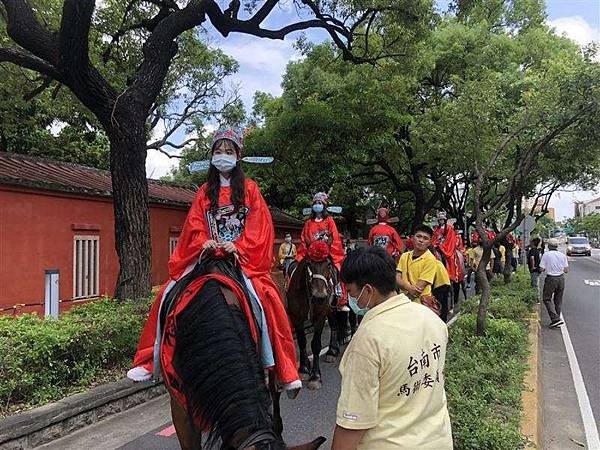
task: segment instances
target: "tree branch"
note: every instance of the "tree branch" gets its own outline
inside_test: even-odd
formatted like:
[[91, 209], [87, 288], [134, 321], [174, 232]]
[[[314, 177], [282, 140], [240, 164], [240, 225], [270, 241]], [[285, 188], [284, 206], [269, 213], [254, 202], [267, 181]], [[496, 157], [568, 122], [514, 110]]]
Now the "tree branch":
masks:
[[9, 62], [21, 67], [26, 68], [59, 80], [62, 78], [52, 65], [41, 59], [20, 49], [14, 48], [0, 48], [0, 62]]
[[91, 20], [95, 5], [95, 0], [64, 0], [63, 10], [59, 38], [59, 60], [58, 69], [71, 75], [78, 71], [87, 71], [89, 64], [89, 50], [88, 48]]
[[50, 65], [55, 66], [58, 61], [58, 44], [55, 36], [38, 21], [28, 0], [0, 0], [5, 8], [7, 20], [7, 32], [10, 38], [20, 46], [38, 58], [45, 61]]

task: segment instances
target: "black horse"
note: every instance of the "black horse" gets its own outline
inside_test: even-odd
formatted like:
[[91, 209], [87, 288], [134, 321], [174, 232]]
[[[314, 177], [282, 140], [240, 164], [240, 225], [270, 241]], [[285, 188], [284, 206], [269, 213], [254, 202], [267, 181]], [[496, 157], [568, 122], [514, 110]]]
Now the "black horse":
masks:
[[[286, 448], [281, 436], [283, 426], [279, 410], [279, 395], [271, 378], [267, 384], [264, 372], [246, 315], [240, 305], [248, 299], [239, 297], [226, 285], [213, 280], [207, 281], [197, 292], [193, 292], [195, 279], [213, 273], [224, 274], [237, 282], [244, 296], [248, 295], [241, 277], [241, 270], [231, 261], [208, 258], [197, 265], [194, 270], [177, 283], [166, 299], [161, 311], [161, 321], [165, 324], [162, 351], [172, 350], [172, 367], [162, 367], [170, 394], [173, 420], [182, 449], [202, 449], [201, 432], [206, 432], [207, 449], [220, 443], [220, 449], [262, 449], [281, 450]], [[292, 448], [299, 450], [310, 450], [318, 448], [326, 439], [318, 438], [311, 443]], [[193, 295], [193, 299], [176, 315], [176, 303], [185, 295]], [[185, 400], [184, 404], [177, 400], [183, 396]]]
[[[313, 390], [320, 389], [322, 385], [319, 358], [322, 347], [322, 333], [326, 319], [329, 323], [330, 329], [330, 336], [329, 347], [325, 358], [326, 362], [334, 362], [340, 353], [340, 344], [345, 337], [347, 313], [338, 312], [333, 304], [336, 296], [334, 282], [333, 267], [329, 260], [321, 261], [313, 261], [307, 256], [292, 270], [292, 274], [286, 289], [288, 315], [295, 331], [300, 354], [300, 362], [299, 371], [301, 378], [309, 380], [308, 388]], [[311, 346], [313, 356], [312, 363], [308, 357], [306, 347], [305, 323], [309, 319], [313, 327], [313, 335]]]

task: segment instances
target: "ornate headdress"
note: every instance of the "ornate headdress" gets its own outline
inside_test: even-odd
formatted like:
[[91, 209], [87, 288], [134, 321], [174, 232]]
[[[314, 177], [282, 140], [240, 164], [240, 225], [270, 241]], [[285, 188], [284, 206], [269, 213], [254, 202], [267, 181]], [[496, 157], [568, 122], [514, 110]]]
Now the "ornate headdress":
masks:
[[382, 207], [377, 210], [377, 218], [379, 222], [388, 222], [389, 218], [389, 209]]
[[243, 147], [243, 139], [242, 134], [239, 130], [232, 128], [223, 128], [225, 129], [220, 129], [216, 131], [213, 135], [213, 141], [212, 146], [214, 146], [216, 142], [222, 139], [226, 139], [234, 143], [238, 148], [241, 154]]
[[329, 197], [327, 193], [323, 192], [319, 192], [313, 195], [313, 203], [318, 202], [320, 202], [324, 204], [328, 204], [329, 202]]

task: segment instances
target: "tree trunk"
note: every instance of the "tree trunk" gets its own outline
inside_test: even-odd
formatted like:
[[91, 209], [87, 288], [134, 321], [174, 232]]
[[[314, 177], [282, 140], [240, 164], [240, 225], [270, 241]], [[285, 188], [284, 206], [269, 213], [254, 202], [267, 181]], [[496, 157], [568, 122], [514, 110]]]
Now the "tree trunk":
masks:
[[490, 259], [491, 253], [491, 247], [484, 244], [484, 250], [482, 258], [477, 269], [476, 276], [481, 288], [481, 296], [478, 309], [476, 329], [476, 336], [484, 336], [486, 324], [487, 312], [490, 296], [490, 284], [487, 278], [486, 272], [486, 268]]
[[138, 300], [149, 296], [151, 289], [151, 248], [149, 214], [149, 198], [145, 167], [146, 153], [146, 134], [142, 120], [135, 122], [130, 118], [127, 122], [121, 117], [118, 130], [109, 133], [115, 228], [115, 246], [120, 264], [120, 268], [114, 294], [115, 298]]
[[504, 283], [508, 285], [511, 281], [512, 273], [512, 257], [513, 247], [505, 245], [506, 252], [505, 253], [505, 259], [504, 263], [503, 272]]

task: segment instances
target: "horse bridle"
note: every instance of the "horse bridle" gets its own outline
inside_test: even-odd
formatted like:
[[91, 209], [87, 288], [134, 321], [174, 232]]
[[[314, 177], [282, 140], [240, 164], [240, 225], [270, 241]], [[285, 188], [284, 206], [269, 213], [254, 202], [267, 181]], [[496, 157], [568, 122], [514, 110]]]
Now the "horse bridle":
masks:
[[279, 440], [278, 436], [274, 432], [270, 430], [258, 430], [246, 438], [237, 448], [238, 450], [242, 450], [252, 446], [266, 441], [270, 442]]
[[332, 281], [328, 279], [323, 275], [319, 274], [314, 274], [310, 266], [310, 262], [307, 262], [307, 271], [309, 276], [307, 281], [308, 283], [308, 287], [310, 290], [310, 283], [314, 280], [320, 280], [324, 282], [326, 286], [328, 295], [331, 295], [332, 291]]

